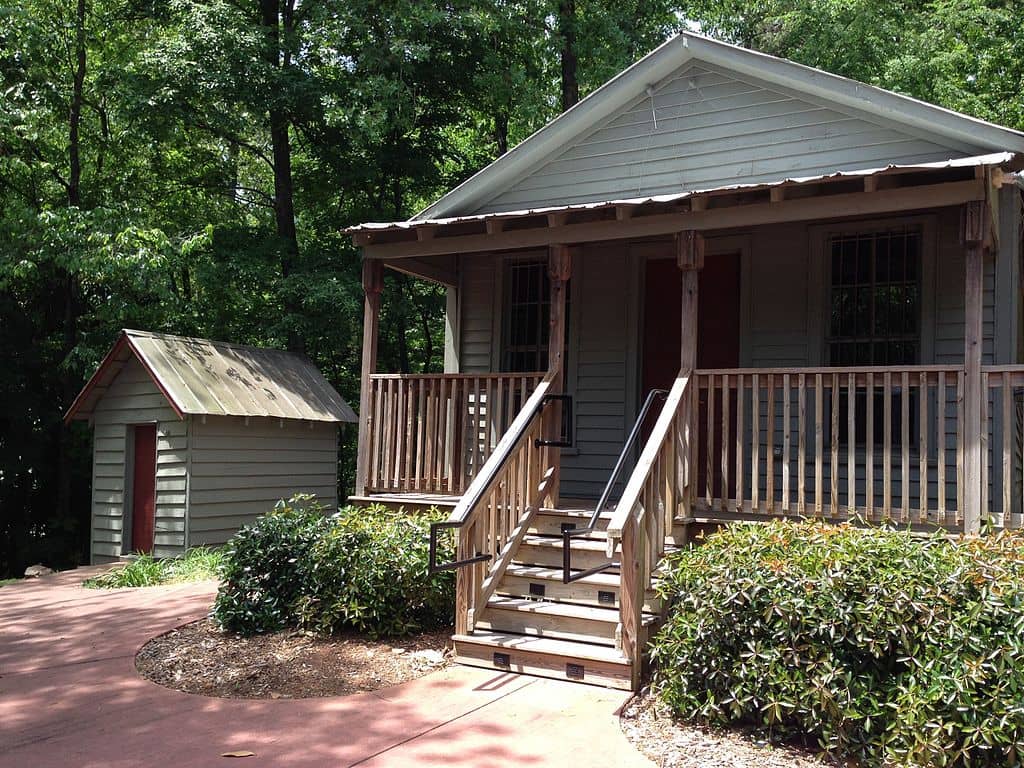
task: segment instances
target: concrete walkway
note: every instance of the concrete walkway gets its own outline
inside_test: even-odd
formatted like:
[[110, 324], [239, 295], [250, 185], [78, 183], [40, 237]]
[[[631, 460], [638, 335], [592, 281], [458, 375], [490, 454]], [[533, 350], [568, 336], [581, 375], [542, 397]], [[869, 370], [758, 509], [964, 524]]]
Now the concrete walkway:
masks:
[[[206, 698], [169, 690], [139, 678], [134, 669], [134, 653], [151, 637], [206, 614], [216, 587], [212, 582], [128, 590], [84, 590], [79, 584], [91, 569], [82, 569], [0, 588], [0, 768], [12, 768], [229, 765], [236, 761], [242, 766], [404, 766], [408, 765], [485, 766], [650, 766], [622, 736], [616, 714], [628, 695], [593, 687], [458, 667], [374, 693], [322, 699], [253, 701]], [[250, 750], [256, 756], [234, 761], [220, 755], [231, 750]]]

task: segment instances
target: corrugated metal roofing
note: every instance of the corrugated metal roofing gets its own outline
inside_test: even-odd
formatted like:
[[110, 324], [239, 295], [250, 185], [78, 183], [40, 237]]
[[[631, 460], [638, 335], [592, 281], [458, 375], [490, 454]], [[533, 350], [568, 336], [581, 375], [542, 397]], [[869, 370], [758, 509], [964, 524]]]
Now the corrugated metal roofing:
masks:
[[208, 340], [126, 329], [69, 410], [64, 419], [87, 418], [126, 361], [135, 355], [179, 414], [267, 417], [332, 422], [356, 422], [356, 414], [310, 361], [303, 356], [281, 350], [261, 348]]
[[656, 203], [669, 203], [705, 194], [760, 190], [848, 178], [867, 177], [901, 172], [928, 171], [965, 167], [1002, 166], [1019, 157], [1010, 151], [933, 162], [904, 165], [890, 165], [883, 167], [834, 172], [815, 176], [785, 178], [772, 183], [737, 184], [704, 189], [687, 190], [672, 194], [634, 198], [629, 198], [546, 207], [430, 219], [413, 219], [404, 221], [363, 223], [346, 229], [346, 233], [393, 231], [413, 229], [421, 227], [500, 219], [507, 219], [554, 213], [622, 206], [637, 206]]

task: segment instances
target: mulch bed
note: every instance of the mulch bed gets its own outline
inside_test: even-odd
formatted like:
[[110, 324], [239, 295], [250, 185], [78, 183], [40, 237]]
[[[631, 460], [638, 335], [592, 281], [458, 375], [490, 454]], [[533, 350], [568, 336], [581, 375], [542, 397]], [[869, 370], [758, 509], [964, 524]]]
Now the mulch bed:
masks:
[[380, 689], [416, 678], [448, 665], [451, 657], [451, 629], [392, 640], [374, 641], [355, 633], [324, 638], [300, 631], [290, 630], [246, 638], [222, 631], [207, 618], [183, 626], [153, 639], [140, 650], [136, 658], [136, 668], [142, 676], [160, 685], [189, 693], [228, 698], [305, 698], [344, 695]]
[[681, 722], [654, 696], [647, 694], [635, 698], [622, 713], [620, 724], [627, 738], [644, 754], [660, 768], [821, 768], [833, 764], [825, 761], [811, 751], [785, 746], [772, 746], [739, 731], [706, 729]]

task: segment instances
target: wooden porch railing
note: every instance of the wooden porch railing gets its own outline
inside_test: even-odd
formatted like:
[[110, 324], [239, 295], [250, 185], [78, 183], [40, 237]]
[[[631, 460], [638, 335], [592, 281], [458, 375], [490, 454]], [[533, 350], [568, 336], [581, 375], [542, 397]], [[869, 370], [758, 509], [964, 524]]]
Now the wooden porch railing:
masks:
[[[691, 447], [698, 474], [697, 512], [790, 515], [840, 519], [857, 516], [867, 520], [960, 527], [963, 523], [964, 463], [964, 370], [958, 367], [917, 366], [909, 367], [706, 370], [696, 371], [694, 426], [697, 438]], [[1019, 373], [993, 374], [987, 374], [989, 386], [999, 391]]]
[[646, 590], [650, 588], [652, 576], [664, 553], [666, 534], [671, 531], [674, 517], [688, 514], [693, 495], [692, 424], [691, 413], [694, 403], [690, 376], [682, 374], [676, 379], [607, 527], [608, 556], [613, 557], [619, 549], [621, 567], [620, 616], [617, 638], [619, 648], [633, 664], [634, 675], [638, 674], [643, 650], [642, 625], [642, 607]]
[[982, 400], [982, 447], [983, 453], [981, 486], [983, 515], [987, 513], [992, 527], [1020, 529], [1024, 526], [1024, 365], [1007, 366], [984, 366], [982, 372], [984, 396]]
[[542, 373], [516, 374], [375, 374], [370, 377], [369, 422], [367, 433], [370, 437], [366, 492], [416, 492], [461, 495], [480, 471], [515, 417], [543, 377]]
[[541, 440], [549, 438], [560, 429], [560, 410], [546, 407], [546, 398], [553, 388], [555, 374], [548, 374], [536, 387], [454, 508], [445, 525], [458, 529], [457, 561], [466, 561], [486, 554], [489, 559], [459, 568], [457, 572], [456, 595], [456, 634], [464, 634], [472, 631], [477, 618], [494, 592], [543, 499], [552, 491], [557, 479], [556, 458], [558, 449], [537, 444]]

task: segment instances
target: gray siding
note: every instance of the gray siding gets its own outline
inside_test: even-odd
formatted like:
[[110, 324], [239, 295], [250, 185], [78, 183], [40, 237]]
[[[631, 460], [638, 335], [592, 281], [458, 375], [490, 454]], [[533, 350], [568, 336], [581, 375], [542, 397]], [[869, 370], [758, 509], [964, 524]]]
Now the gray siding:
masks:
[[270, 510], [278, 500], [299, 493], [315, 493], [321, 502], [332, 508], [337, 506], [337, 425], [263, 418], [228, 417], [194, 417], [191, 458], [190, 546], [222, 544], [227, 541], [236, 530]]
[[157, 426], [157, 467], [154, 554], [158, 556], [179, 555], [185, 548], [188, 437], [188, 422], [180, 419], [137, 360], [131, 359], [117, 376], [95, 409], [92, 505], [92, 561], [99, 563], [114, 560], [130, 548], [130, 542], [123, 544], [123, 535], [129, 531], [125, 524], [127, 475], [126, 452], [131, 425], [156, 422]]
[[578, 304], [571, 319], [576, 327], [572, 330], [569, 361], [569, 383], [575, 397], [575, 452], [563, 454], [561, 496], [571, 498], [593, 498], [600, 495], [625, 439], [627, 423], [635, 409], [628, 395], [628, 368], [633, 360], [630, 315], [632, 304], [629, 300], [630, 273], [635, 262], [630, 256], [630, 247], [626, 243], [586, 246], [575, 260], [572, 279], [578, 283], [573, 289], [573, 299]]
[[862, 114], [710, 65], [691, 62], [654, 90], [653, 99], [645, 97], [616, 114], [475, 211], [489, 212], [663, 194], [873, 167], [896, 163], [927, 162], [984, 153], [982, 148], [963, 145], [903, 127], [896, 128], [878, 117]]
[[459, 301], [461, 316], [459, 326], [461, 334], [459, 349], [460, 372], [467, 373], [491, 372], [496, 369], [492, 364], [492, 355], [497, 343], [495, 337], [495, 313], [500, 304], [499, 288], [501, 261], [490, 254], [473, 254], [460, 258], [460, 292]]

